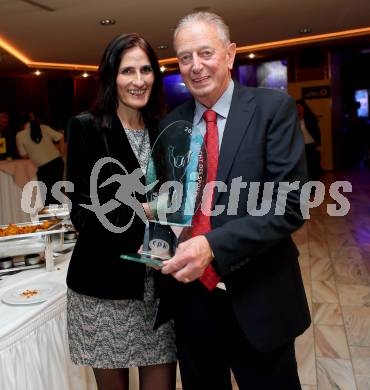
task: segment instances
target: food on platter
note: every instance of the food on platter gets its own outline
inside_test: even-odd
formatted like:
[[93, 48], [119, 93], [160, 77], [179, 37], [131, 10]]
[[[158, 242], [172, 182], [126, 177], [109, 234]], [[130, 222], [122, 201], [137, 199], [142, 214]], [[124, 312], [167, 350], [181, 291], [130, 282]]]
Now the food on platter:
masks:
[[36, 289], [33, 289], [31, 290], [28, 289], [23, 291], [20, 294], [20, 296], [24, 297], [28, 299], [33, 297], [39, 294], [40, 292], [40, 291]]
[[22, 225], [10, 224], [6, 227], [4, 228], [0, 228], [0, 237], [12, 236], [13, 235], [26, 234], [38, 232], [43, 231], [48, 229], [60, 221], [58, 220], [48, 220], [42, 222], [38, 224]]

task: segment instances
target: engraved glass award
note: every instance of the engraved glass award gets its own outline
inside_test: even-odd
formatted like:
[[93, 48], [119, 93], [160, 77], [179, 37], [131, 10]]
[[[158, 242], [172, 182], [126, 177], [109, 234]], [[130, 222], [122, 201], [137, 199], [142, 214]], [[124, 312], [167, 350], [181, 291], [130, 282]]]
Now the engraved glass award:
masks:
[[171, 124], [162, 131], [153, 146], [146, 173], [146, 187], [151, 189], [146, 193], [148, 203], [152, 216], [146, 226], [141, 253], [125, 254], [120, 258], [157, 266], [161, 266], [163, 260], [171, 258], [175, 253], [177, 245], [190, 232], [192, 217], [200, 204], [202, 191], [206, 180], [206, 157], [203, 145], [203, 138], [199, 130], [189, 122], [181, 120]]

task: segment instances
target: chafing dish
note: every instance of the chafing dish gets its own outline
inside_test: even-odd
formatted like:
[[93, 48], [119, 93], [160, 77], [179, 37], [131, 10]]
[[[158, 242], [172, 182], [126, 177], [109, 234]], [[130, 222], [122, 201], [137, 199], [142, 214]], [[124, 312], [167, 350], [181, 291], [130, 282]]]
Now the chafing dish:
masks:
[[[54, 271], [53, 249], [51, 236], [59, 234], [63, 238], [63, 234], [66, 230], [63, 225], [63, 221], [59, 219], [54, 219], [49, 228], [42, 230], [37, 230], [31, 233], [15, 234], [0, 237], [0, 252], [8, 257], [12, 250], [13, 250], [14, 255], [22, 255], [36, 253], [40, 253], [40, 250], [31, 249], [32, 247], [27, 250], [27, 244], [29, 244], [29, 239], [36, 238], [43, 240], [43, 250], [45, 253], [46, 271]], [[11, 224], [13, 226], [21, 228], [24, 227], [34, 227], [41, 224], [39, 222], [32, 222], [28, 223]], [[9, 225], [4, 226], [0, 226], [0, 229], [4, 229], [9, 227]], [[14, 252], [15, 248], [19, 249]]]
[[38, 219], [41, 220], [58, 217], [56, 218], [64, 219], [69, 218], [69, 212], [68, 205], [66, 204], [60, 204], [58, 205], [50, 205], [45, 207], [38, 211]]

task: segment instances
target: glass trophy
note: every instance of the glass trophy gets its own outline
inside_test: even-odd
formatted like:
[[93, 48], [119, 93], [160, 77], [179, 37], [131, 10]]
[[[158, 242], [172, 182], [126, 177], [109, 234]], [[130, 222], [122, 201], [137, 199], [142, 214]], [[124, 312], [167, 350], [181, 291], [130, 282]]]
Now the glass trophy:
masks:
[[191, 122], [181, 120], [173, 123], [166, 127], [161, 133], [153, 146], [146, 173], [146, 187], [150, 189], [146, 194], [147, 200], [152, 216], [146, 225], [141, 253], [120, 255], [122, 259], [129, 260], [161, 267], [162, 261], [170, 259], [175, 253], [178, 244], [190, 236], [192, 218], [201, 202], [202, 189], [206, 183], [206, 155], [203, 146], [203, 137], [198, 129], [194, 127]]

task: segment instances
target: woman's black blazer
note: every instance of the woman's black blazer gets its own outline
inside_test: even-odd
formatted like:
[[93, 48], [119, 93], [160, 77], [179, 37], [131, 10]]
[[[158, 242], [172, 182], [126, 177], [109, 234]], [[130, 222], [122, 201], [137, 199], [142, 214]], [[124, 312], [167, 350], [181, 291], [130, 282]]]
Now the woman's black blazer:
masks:
[[[67, 194], [72, 203], [71, 220], [79, 235], [70, 263], [67, 278], [68, 287], [79, 293], [105, 299], [122, 299], [127, 298], [142, 299], [143, 295], [145, 269], [144, 265], [120, 259], [120, 255], [126, 253], [136, 253], [142, 243], [145, 225], [140, 218], [135, 215], [131, 226], [124, 232], [119, 234], [108, 231], [101, 223], [94, 212], [81, 206], [81, 204], [91, 204], [90, 177], [94, 164], [103, 157], [111, 157], [119, 161], [129, 173], [140, 166], [132, 150], [123, 128], [117, 116], [113, 116], [110, 128], [101, 128], [93, 115], [87, 112], [74, 117], [70, 120], [67, 131], [68, 135], [67, 178], [74, 186], [74, 191]], [[123, 227], [128, 223], [133, 214], [133, 210], [122, 203], [118, 208], [110, 212], [105, 216], [116, 226]], [[115, 174], [125, 174], [118, 164], [105, 164], [101, 170], [97, 182], [98, 186]], [[99, 203], [102, 204], [114, 198], [120, 184], [116, 182], [98, 189]], [[146, 201], [145, 196], [136, 194], [136, 198], [142, 203]], [[150, 132], [151, 144], [156, 136]], [[144, 185], [144, 176], [140, 179]]]

